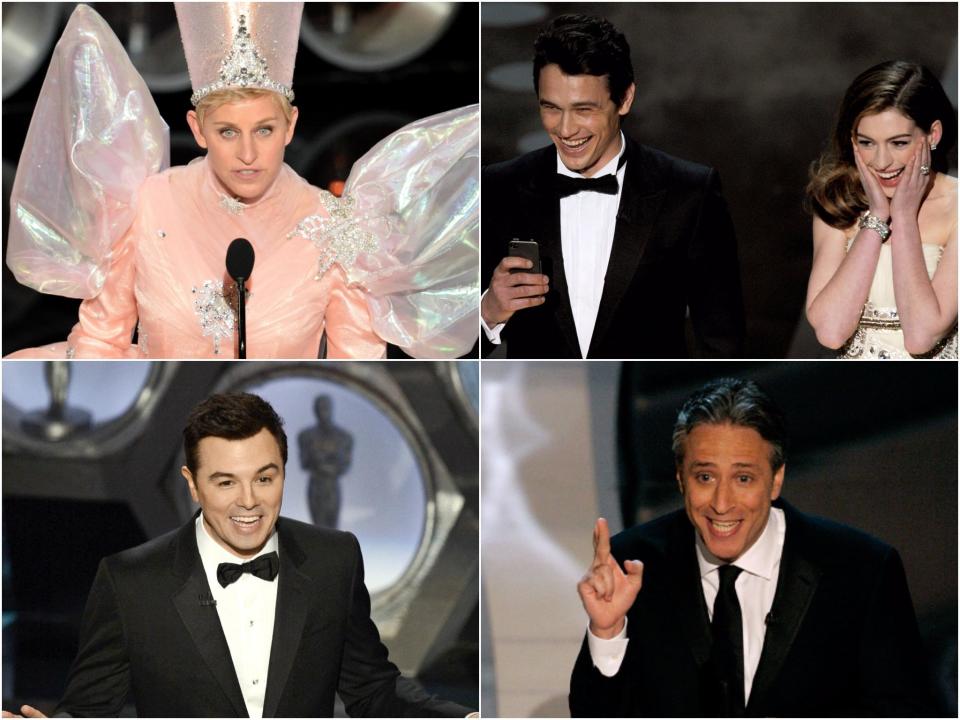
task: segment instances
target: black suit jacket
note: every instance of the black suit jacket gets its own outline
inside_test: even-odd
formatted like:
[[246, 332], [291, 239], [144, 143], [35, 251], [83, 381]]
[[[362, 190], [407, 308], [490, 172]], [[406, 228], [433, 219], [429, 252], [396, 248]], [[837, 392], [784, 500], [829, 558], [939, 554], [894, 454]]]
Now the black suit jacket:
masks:
[[[627, 140], [625, 173], [612, 248], [597, 319], [587, 358], [618, 358], [686, 357], [685, 320], [688, 306], [699, 355], [733, 358], [741, 353], [744, 331], [743, 307], [734, 231], [715, 171]], [[509, 161], [483, 169], [482, 241], [483, 281], [488, 282], [496, 265], [506, 256], [510, 239], [537, 240], [544, 270], [551, 280], [545, 304], [515, 312], [502, 332], [510, 358], [582, 358], [569, 299], [561, 247], [560, 201], [553, 188], [556, 171], [556, 150], [552, 145]]]
[[[911, 716], [931, 714], [922, 648], [901, 559], [894, 549], [860, 532], [832, 522], [807, 516], [778, 501], [785, 513], [786, 531], [778, 584], [746, 712], [748, 716]], [[617, 560], [639, 559], [645, 562], [643, 586], [628, 616], [629, 644], [618, 674], [608, 679], [594, 669], [585, 640], [571, 679], [570, 706], [573, 716], [703, 716], [711, 712], [702, 695], [707, 690], [711, 632], [695, 554], [693, 527], [682, 510], [614, 536], [611, 548]]]
[[[246, 708], [215, 606], [200, 601], [212, 597], [196, 544], [193, 520], [180, 529], [102, 561], [88, 599], [81, 626], [79, 651], [57, 712], [78, 716], [117, 716], [132, 692], [139, 717], [247, 717]], [[359, 545], [353, 535], [282, 518], [277, 523], [280, 565], [275, 621], [264, 706], [264, 717], [333, 716], [335, 691], [339, 693], [352, 716], [464, 716], [468, 709], [429, 698], [401, 679], [372, 623]]]

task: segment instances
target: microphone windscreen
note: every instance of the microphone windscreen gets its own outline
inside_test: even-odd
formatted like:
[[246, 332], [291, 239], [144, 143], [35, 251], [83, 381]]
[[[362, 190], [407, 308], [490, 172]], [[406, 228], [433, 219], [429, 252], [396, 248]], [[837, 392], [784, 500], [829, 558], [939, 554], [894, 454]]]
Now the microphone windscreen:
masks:
[[243, 238], [238, 238], [233, 240], [228, 248], [226, 259], [226, 265], [228, 273], [236, 282], [241, 278], [250, 279], [255, 259], [254, 250], [250, 242]]

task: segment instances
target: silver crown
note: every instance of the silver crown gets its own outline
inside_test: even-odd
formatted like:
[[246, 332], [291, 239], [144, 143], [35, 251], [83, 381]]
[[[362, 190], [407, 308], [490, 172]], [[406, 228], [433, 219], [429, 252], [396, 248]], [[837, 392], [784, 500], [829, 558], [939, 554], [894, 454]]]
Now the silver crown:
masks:
[[270, 78], [268, 72], [268, 64], [249, 35], [246, 25], [246, 15], [240, 14], [238, 20], [238, 25], [231, 47], [221, 62], [218, 80], [199, 89], [192, 94], [191, 103], [195, 107], [201, 99], [212, 92], [231, 87], [240, 87], [261, 88], [274, 91], [286, 97], [288, 101], [293, 102], [294, 96], [292, 89]]

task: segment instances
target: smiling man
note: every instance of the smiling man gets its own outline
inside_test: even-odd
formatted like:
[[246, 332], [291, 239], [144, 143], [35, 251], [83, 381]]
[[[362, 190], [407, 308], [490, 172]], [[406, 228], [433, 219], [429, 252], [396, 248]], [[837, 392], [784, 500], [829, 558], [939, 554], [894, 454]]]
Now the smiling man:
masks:
[[[383, 717], [466, 716], [468, 709], [427, 696], [403, 678], [391, 662], [372, 621], [360, 550], [355, 536], [280, 517], [288, 445], [282, 422], [269, 404], [253, 394], [213, 395], [192, 411], [183, 433], [186, 464], [181, 471], [200, 510], [183, 528], [102, 561], [82, 619], [79, 647], [57, 714], [96, 717], [117, 716], [132, 696], [139, 717], [332, 717], [335, 694], [339, 694], [349, 715]], [[37, 710], [24, 705], [24, 716], [42, 717]]]
[[[542, 123], [552, 142], [550, 146], [484, 169], [482, 235], [484, 275], [490, 282], [481, 304], [483, 332], [493, 346], [505, 340], [507, 356], [514, 358], [625, 358], [707, 356], [732, 357], [740, 353], [744, 326], [735, 236], [716, 172], [635, 142], [620, 129], [635, 102], [637, 93], [628, 44], [623, 34], [602, 18], [567, 14], [551, 21], [540, 33], [534, 47], [533, 79]], [[542, 273], [527, 258], [511, 256], [511, 240], [535, 241]], [[686, 317], [692, 324], [694, 348], [686, 347]]]
[[785, 428], [779, 408], [751, 381], [723, 379], [710, 383], [692, 395], [679, 412], [673, 436], [677, 480], [686, 508], [610, 538], [605, 519], [598, 520], [594, 532], [595, 559], [577, 588], [590, 624], [571, 679], [570, 706], [573, 716], [614, 717], [645, 716], [775, 716], [920, 716], [930, 714], [924, 656], [902, 564], [896, 550], [854, 529], [802, 514], [780, 498], [785, 472]]

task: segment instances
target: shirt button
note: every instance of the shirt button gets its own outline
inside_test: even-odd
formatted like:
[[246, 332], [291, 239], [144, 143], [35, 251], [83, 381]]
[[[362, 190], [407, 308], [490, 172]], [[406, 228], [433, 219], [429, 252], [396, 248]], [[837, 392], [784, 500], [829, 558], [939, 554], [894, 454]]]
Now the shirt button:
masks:
[[252, 682], [253, 685], [257, 685], [259, 681], [258, 679], [254, 679]]
[[255, 621], [251, 620], [249, 622], [250, 627], [253, 627]]

